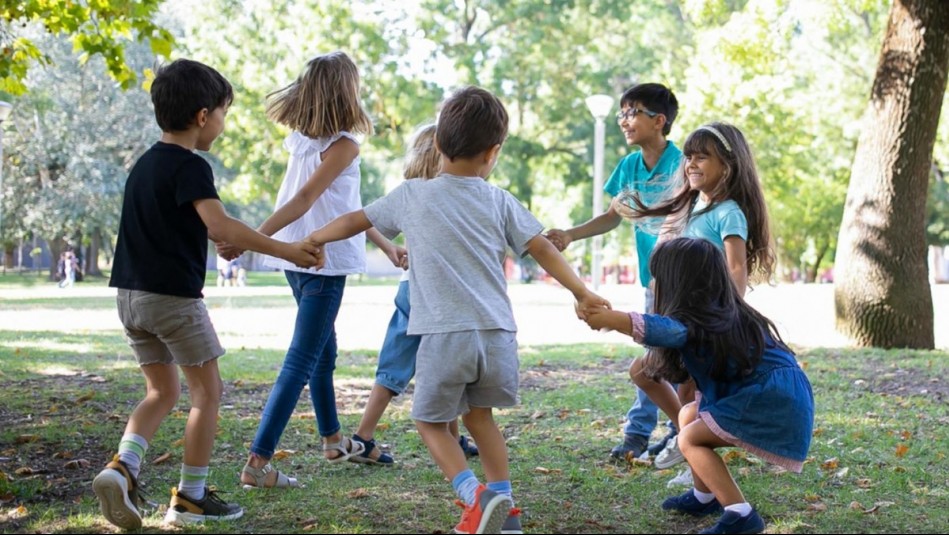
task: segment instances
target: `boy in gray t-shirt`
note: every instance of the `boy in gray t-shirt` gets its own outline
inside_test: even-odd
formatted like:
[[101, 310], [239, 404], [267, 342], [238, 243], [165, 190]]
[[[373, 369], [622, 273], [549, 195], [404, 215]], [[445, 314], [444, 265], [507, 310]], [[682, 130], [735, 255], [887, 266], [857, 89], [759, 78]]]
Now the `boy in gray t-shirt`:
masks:
[[[490, 92], [472, 86], [455, 92], [443, 105], [436, 131], [436, 145], [442, 155], [442, 174], [428, 181], [408, 181], [362, 210], [343, 215], [309, 236], [308, 240], [320, 244], [346, 238], [374, 226], [390, 239], [404, 232], [409, 253], [411, 314], [407, 333], [422, 336], [417, 356], [417, 371], [412, 416], [429, 451], [466, 506], [455, 533], [520, 532], [519, 511], [513, 507], [506, 443], [491, 414], [492, 408], [516, 405], [518, 382], [516, 327], [502, 267], [507, 246], [518, 255], [529, 254], [552, 276], [576, 296], [578, 316], [589, 308], [606, 306], [610, 303], [589, 291], [552, 244], [542, 234], [543, 226], [508, 192], [484, 181], [493, 169], [507, 133], [508, 117], [503, 105]], [[449, 432], [447, 424], [460, 415], [478, 445], [488, 485], [482, 485], [468, 467], [463, 453]]]

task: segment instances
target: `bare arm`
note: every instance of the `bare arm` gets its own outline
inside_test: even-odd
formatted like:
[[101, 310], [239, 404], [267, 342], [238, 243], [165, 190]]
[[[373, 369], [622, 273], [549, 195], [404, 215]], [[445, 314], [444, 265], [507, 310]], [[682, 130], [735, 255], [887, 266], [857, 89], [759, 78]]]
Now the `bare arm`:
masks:
[[555, 244], [558, 250], [562, 251], [574, 241], [604, 234], [616, 228], [622, 220], [622, 218], [612, 205], [605, 213], [599, 215], [580, 225], [567, 230], [553, 229], [547, 233], [548, 238]]
[[360, 209], [343, 215], [338, 217], [320, 229], [313, 232], [306, 238], [306, 241], [318, 244], [333, 242], [349, 238], [361, 232], [365, 232], [373, 226], [366, 216], [364, 210]]
[[299, 218], [310, 209], [317, 200], [340, 174], [359, 154], [359, 147], [351, 139], [341, 138], [329, 147], [322, 155], [322, 162], [308, 179], [306, 183], [289, 201], [274, 212], [258, 229], [262, 233], [270, 236]]
[[371, 241], [388, 257], [395, 267], [406, 268], [402, 265], [406, 262], [407, 252], [405, 248], [396, 245], [386, 238], [377, 230], [373, 227], [366, 231], [367, 238]]
[[228, 215], [222, 203], [217, 199], [201, 199], [193, 203], [196, 210], [207, 228], [210, 235], [242, 249], [247, 249], [278, 257], [283, 258], [301, 267], [321, 267], [323, 263], [322, 248], [303, 242], [288, 243], [275, 240], [256, 231], [242, 222]]
[[585, 285], [577, 276], [570, 266], [552, 243], [544, 235], [537, 235], [527, 243], [527, 251], [538, 263], [543, 269], [572, 293], [578, 302], [577, 308], [578, 316], [584, 317], [587, 309], [594, 308], [611, 308], [610, 303], [587, 289]]
[[724, 241], [725, 256], [730, 274], [738, 290], [740, 296], [744, 296], [747, 286], [748, 275], [747, 268], [747, 260], [746, 241], [737, 236], [727, 236]]

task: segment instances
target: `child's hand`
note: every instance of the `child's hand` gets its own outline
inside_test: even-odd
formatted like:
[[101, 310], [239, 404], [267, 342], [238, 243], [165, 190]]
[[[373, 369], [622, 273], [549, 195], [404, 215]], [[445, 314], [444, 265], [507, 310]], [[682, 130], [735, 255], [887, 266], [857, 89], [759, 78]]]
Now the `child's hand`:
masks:
[[569, 234], [562, 230], [556, 229], [552, 229], [544, 236], [561, 252], [573, 241]]
[[215, 242], [215, 246], [217, 251], [217, 254], [226, 260], [230, 261], [242, 255], [244, 250], [225, 242]]
[[588, 314], [597, 310], [612, 310], [610, 302], [594, 293], [588, 290], [578, 296], [575, 305], [576, 312], [579, 319], [585, 320]]
[[322, 268], [325, 262], [325, 256], [322, 245], [305, 240], [288, 244], [290, 247], [289, 254], [284, 258], [301, 268], [314, 268], [318, 269]]
[[408, 268], [407, 250], [403, 247], [393, 245], [390, 249], [386, 251], [386, 255], [395, 267], [401, 268], [404, 270]]
[[621, 315], [625, 317], [625, 313], [614, 311], [603, 307], [599, 308], [594, 308], [587, 310], [586, 315], [584, 319], [591, 329], [596, 330], [604, 330], [606, 331], [614, 329], [613, 325], [617, 314]]

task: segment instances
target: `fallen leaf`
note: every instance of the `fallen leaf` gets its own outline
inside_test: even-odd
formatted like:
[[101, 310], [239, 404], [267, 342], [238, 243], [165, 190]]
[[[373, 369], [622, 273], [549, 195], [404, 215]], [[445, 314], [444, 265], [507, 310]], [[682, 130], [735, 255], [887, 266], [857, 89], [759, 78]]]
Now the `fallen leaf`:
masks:
[[11, 492], [7, 492], [3, 494], [0, 494], [0, 503], [7, 503], [12, 501], [15, 499], [15, 495]]
[[834, 474], [834, 477], [840, 479], [844, 479], [848, 473], [849, 471], [849, 467], [844, 467], [844, 468], [838, 471]]
[[822, 502], [816, 502], [818, 503], [813, 503], [808, 505], [808, 510], [814, 511], [817, 512], [823, 512], [827, 510], [827, 505]]
[[353, 499], [366, 498], [371, 496], [368, 490], [364, 488], [358, 488], [352, 491], [347, 494], [348, 498]]
[[820, 501], [820, 496], [815, 494], [806, 494], [804, 497], [805, 500], [812, 503]]
[[70, 459], [73, 457], [73, 453], [68, 451], [61, 451], [63, 452], [58, 452], [53, 455], [52, 458], [55, 459]]
[[545, 474], [558, 474], [562, 473], [562, 469], [550, 469], [540, 466], [536, 467], [535, 467], [534, 471], [538, 473]]
[[747, 457], [746, 453], [742, 450], [738, 449], [731, 449], [722, 455], [722, 459], [726, 464], [734, 461], [746, 459]]
[[92, 390], [75, 399], [73, 403], [77, 405], [81, 404], [92, 399], [95, 395], [95, 391]]
[[871, 479], [865, 478], [861, 478], [856, 480], [856, 486], [859, 488], [864, 489], [868, 489], [872, 487], [872, 484]]
[[906, 445], [901, 443], [896, 448], [896, 449], [895, 453], [898, 458], [901, 458], [905, 456], [909, 449], [910, 448]]
[[821, 464], [821, 468], [826, 471], [833, 470], [837, 470], [839, 462], [837, 458], [835, 457], [826, 460]]
[[544, 411], [535, 411], [531, 416], [530, 418], [535, 420], [540, 419], [546, 416], [546, 412]]
[[232, 385], [236, 387], [244, 386], [242, 385], [244, 384], [243, 380], [239, 379], [234, 381], [233, 381]]
[[863, 506], [860, 502], [856, 501], [852, 501], [849, 506], [849, 509], [854, 510], [863, 510]]
[[32, 434], [28, 435], [20, 435], [14, 440], [14, 444], [22, 444], [35, 442], [40, 439], [39, 435]]
[[276, 451], [273, 455], [271, 459], [279, 461], [284, 459], [297, 452], [294, 450], [289, 450], [281, 449]]
[[9, 517], [15, 519], [23, 518], [29, 515], [29, 513], [26, 507], [22, 505], [18, 507], [9, 514]]
[[183, 446], [185, 441], [184, 437], [174, 441], [172, 444], [172, 446], [177, 447]]
[[15, 470], [15, 474], [19, 476], [25, 476], [32, 475], [34, 472], [32, 468], [28, 467], [22, 467]]
[[64, 464], [64, 468], [72, 470], [83, 469], [87, 468], [92, 465], [89, 460], [85, 459], [76, 459], [68, 461]]
[[162, 463], [170, 459], [171, 457], [171, 453], [167, 452], [152, 460], [152, 465], [157, 465]]
[[909, 430], [905, 430], [900, 433], [901, 438], [905, 441], [909, 441], [910, 440], [912, 436], [912, 432], [908, 431]]

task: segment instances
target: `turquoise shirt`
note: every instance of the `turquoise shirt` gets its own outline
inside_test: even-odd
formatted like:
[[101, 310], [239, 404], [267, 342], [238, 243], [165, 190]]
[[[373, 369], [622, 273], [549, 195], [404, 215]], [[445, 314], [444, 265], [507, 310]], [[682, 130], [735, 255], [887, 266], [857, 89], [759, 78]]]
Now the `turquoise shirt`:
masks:
[[[682, 151], [671, 141], [667, 141], [666, 147], [653, 169], [647, 169], [643, 160], [641, 151], [634, 152], [623, 158], [614, 170], [603, 190], [614, 198], [625, 191], [631, 190], [639, 193], [641, 200], [648, 206], [658, 202], [667, 191], [682, 158]], [[648, 287], [651, 277], [648, 266], [652, 251], [656, 244], [658, 236], [642, 230], [638, 226], [634, 228], [639, 268], [639, 278], [643, 287]]]
[[703, 212], [709, 205], [699, 198], [686, 225], [681, 235], [685, 237], [704, 239], [712, 243], [724, 252], [724, 239], [729, 236], [737, 236], [746, 241], [748, 237], [748, 224], [744, 214], [735, 201], [730, 199], [714, 204], [710, 210]]

